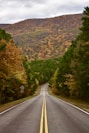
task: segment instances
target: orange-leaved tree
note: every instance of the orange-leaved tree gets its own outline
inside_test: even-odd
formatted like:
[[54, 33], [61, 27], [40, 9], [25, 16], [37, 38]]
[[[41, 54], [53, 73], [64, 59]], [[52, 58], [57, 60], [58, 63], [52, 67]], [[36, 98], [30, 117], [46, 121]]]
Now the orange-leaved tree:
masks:
[[22, 51], [19, 47], [18, 49], [12, 40], [11, 39], [8, 43], [7, 41], [2, 39], [0, 42], [0, 100], [1, 102], [5, 102], [10, 101], [14, 99], [18, 99], [19, 98], [21, 94], [20, 93], [20, 85], [22, 84], [26, 84], [26, 76], [25, 71], [23, 65], [23, 58]]

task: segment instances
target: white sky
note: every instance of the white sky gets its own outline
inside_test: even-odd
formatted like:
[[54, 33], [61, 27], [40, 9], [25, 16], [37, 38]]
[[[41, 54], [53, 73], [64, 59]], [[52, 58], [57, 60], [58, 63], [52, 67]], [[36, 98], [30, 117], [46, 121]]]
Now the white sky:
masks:
[[13, 23], [27, 19], [36, 18], [46, 18], [58, 16], [67, 14], [71, 14], [82, 13], [84, 9], [84, 7], [89, 6], [89, 0], [0, 0], [0, 23]]

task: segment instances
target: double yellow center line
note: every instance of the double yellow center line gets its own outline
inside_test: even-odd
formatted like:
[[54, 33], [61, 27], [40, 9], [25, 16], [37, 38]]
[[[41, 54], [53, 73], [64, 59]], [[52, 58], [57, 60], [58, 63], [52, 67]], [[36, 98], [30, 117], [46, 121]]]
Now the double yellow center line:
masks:
[[40, 127], [40, 133], [48, 133], [48, 128], [47, 117], [46, 104], [46, 100], [45, 95], [43, 99], [42, 110], [41, 116]]

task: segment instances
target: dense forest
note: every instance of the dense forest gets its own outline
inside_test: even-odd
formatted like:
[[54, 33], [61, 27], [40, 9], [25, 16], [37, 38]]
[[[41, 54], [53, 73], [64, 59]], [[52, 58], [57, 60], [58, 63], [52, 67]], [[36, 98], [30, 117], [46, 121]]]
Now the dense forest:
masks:
[[67, 51], [61, 59], [60, 63], [58, 67], [52, 77], [50, 81], [50, 85], [52, 89], [52, 90], [55, 94], [69, 97], [73, 98], [77, 98], [87, 100], [89, 100], [89, 7], [86, 7], [83, 13], [82, 22], [82, 27], [80, 28], [81, 32], [73, 42], [72, 40], [72, 43], [68, 50]]
[[4, 30], [0, 29], [0, 102], [2, 103], [14, 100], [19, 98], [19, 97], [21, 98], [20, 90], [19, 89], [20, 85], [26, 85], [26, 74], [25, 70], [23, 66], [23, 57], [24, 59], [22, 52], [22, 50], [17, 48], [10, 34], [6, 33]]
[[[60, 59], [58, 57], [58, 59], [40, 60], [29, 61], [27, 57], [23, 54], [22, 49], [17, 47], [13, 40], [13, 39], [10, 34], [6, 33], [4, 30], [0, 29], [0, 102], [1, 104], [15, 100], [34, 94], [39, 85], [40, 84], [44, 84], [42, 83], [48, 82], [48, 81], [54, 72], [58, 64]], [[21, 88], [25, 90], [23, 92], [21, 89]]]
[[[87, 100], [89, 100], [89, 8], [87, 7], [86, 7], [83, 13], [82, 22], [82, 27], [80, 28], [81, 32], [80, 33], [76, 38], [76, 39], [71, 42], [71, 45], [64, 55], [61, 57], [53, 58], [55, 59], [39, 60], [35, 59], [34, 61], [29, 60], [27, 56], [24, 55], [22, 49], [15, 44], [11, 35], [5, 32], [5, 30], [0, 29], [0, 104], [1, 104], [15, 100], [32, 95], [34, 94], [39, 85], [45, 83], [45, 82], [49, 82], [50, 87], [52, 90], [52, 92], [58, 95], [67, 96], [67, 97], [76, 98]], [[23, 91], [20, 89], [24, 89]]]

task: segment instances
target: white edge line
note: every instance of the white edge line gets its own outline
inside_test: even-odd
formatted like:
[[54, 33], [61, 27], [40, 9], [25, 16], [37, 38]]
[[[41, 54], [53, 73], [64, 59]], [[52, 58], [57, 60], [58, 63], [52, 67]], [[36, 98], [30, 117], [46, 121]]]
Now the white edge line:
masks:
[[23, 102], [13, 106], [1, 112], [0, 111], [0, 115], [1, 115], [15, 108], [19, 106], [25, 102], [27, 101], [27, 100]]
[[88, 115], [89, 115], [89, 113], [86, 111], [77, 106], [65, 101], [61, 99], [54, 96], [51, 97], [54, 97], [58, 100], [60, 100], [65, 103], [66, 103], [71, 106], [75, 108]]
[[[28, 101], [29, 100], [31, 99], [28, 99], [20, 103], [9, 108], [1, 112], [0, 111], [0, 115], [1, 115], [15, 108]], [[33, 96], [33, 98], [34, 98], [34, 97]]]
[[89, 115], [89, 113], [86, 111], [77, 106], [70, 103], [66, 102], [68, 104], [79, 110], [88, 115]]

